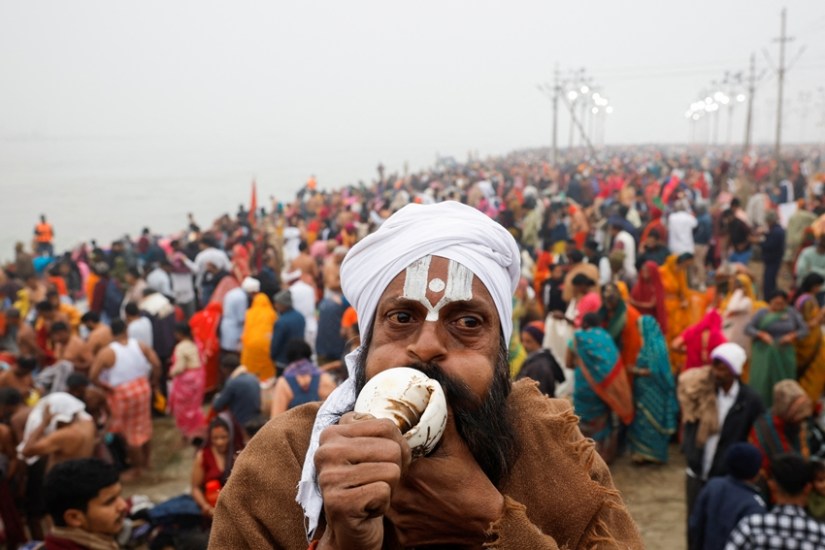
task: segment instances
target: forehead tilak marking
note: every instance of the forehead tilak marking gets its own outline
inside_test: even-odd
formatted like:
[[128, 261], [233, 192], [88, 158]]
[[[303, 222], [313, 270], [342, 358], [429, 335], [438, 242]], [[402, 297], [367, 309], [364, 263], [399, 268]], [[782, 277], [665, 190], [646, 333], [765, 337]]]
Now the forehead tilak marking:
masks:
[[[448, 271], [446, 284], [439, 277], [428, 281], [429, 272], [432, 256], [428, 255], [412, 263], [406, 270], [406, 275], [402, 297], [421, 303], [428, 311], [425, 321], [438, 321], [440, 310], [449, 303], [456, 301], [464, 301], [472, 299], [472, 289], [473, 273], [463, 265], [453, 260], [448, 260]], [[429, 286], [433, 292], [439, 292], [435, 289], [443, 286], [444, 294], [434, 306], [425, 295]]]

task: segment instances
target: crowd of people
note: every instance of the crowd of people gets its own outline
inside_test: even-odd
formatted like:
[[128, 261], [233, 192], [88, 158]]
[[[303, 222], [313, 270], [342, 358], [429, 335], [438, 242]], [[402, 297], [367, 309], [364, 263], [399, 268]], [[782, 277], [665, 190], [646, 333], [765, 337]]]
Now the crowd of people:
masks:
[[[515, 287], [497, 313], [509, 312], [492, 354], [503, 353], [508, 380], [532, 379], [542, 394], [571, 402], [579, 430], [605, 464], [626, 453], [638, 465], [667, 463], [676, 440], [687, 461], [688, 540], [691, 548], [769, 548], [772, 535], [825, 542], [825, 421], [819, 419], [825, 380], [825, 160], [817, 149], [790, 151], [780, 164], [761, 154], [641, 147], [611, 150], [599, 161], [568, 152], [556, 166], [547, 162], [545, 151], [523, 151], [499, 158], [446, 161], [415, 174], [386, 174], [381, 166], [374, 181], [322, 192], [312, 177], [292, 199], [223, 216], [203, 229], [190, 213], [186, 229], [172, 235], [156, 235], [146, 227], [135, 240], [125, 237], [104, 246], [95, 241], [55, 255], [53, 228], [42, 215], [31, 244], [17, 243], [14, 261], [0, 272], [0, 512], [9, 548], [30, 540], [69, 539], [84, 547], [79, 529], [123, 546], [123, 520], [146, 510], [120, 500], [120, 484], [139, 478], [150, 468], [154, 418], [170, 414], [184, 442], [196, 446], [189, 500], [174, 502], [197, 519], [186, 533], [207, 533], [214, 516], [220, 524], [218, 495], [231, 477], [238, 454], [266, 423], [301, 405], [323, 401], [352, 382], [353, 353], [377, 343], [376, 301], [390, 280], [372, 289], [374, 302], [354, 297], [352, 278], [373, 278], [352, 268], [373, 236], [399, 229], [404, 206], [461, 202], [499, 225], [518, 247], [509, 265]], [[444, 247], [471, 237], [473, 218], [458, 210], [455, 225], [436, 217], [431, 224], [444, 232], [430, 237]], [[80, 516], [89, 513], [83, 500], [103, 499], [110, 515], [97, 531]], [[177, 536], [154, 523], [153, 548], [173, 547]], [[84, 471], [90, 480], [64, 481], [73, 491], [47, 489]], [[615, 539], [634, 542], [630, 527], [620, 524]], [[224, 527], [222, 541], [238, 545], [241, 536]], [[408, 263], [388, 266], [390, 279]], [[427, 302], [429, 322], [441, 309]], [[495, 285], [473, 270], [492, 294]], [[148, 534], [130, 525], [135, 539]], [[239, 455], [265, 456], [260, 449]]]

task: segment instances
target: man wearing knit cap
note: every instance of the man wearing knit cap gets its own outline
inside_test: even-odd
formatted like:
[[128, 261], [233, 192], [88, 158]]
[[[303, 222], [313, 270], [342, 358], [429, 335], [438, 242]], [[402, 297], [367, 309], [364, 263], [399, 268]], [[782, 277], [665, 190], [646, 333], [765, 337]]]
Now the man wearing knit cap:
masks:
[[727, 451], [735, 443], [747, 441], [753, 423], [764, 413], [764, 407], [757, 393], [739, 380], [747, 357], [743, 348], [736, 343], [726, 343], [716, 347], [711, 353], [712, 366], [686, 370], [680, 377], [678, 391], [684, 425], [683, 448], [688, 464], [686, 490], [688, 513], [690, 518], [697, 497], [707, 481], [712, 478], [729, 474], [728, 466], [724, 459]]
[[[363, 344], [346, 358], [350, 377], [322, 404], [301, 405], [270, 421], [242, 453], [218, 502], [210, 543], [211, 548], [359, 549], [370, 550], [424, 547], [493, 547], [502, 549], [641, 548], [641, 539], [611, 479], [610, 472], [580, 432], [569, 403], [545, 398], [531, 382], [510, 383], [506, 344], [512, 333], [512, 296], [519, 278], [519, 251], [513, 238], [505, 229], [475, 209], [452, 201], [433, 205], [408, 205], [386, 220], [378, 230], [352, 247], [340, 269], [343, 293], [356, 310]], [[449, 412], [443, 437], [430, 454], [412, 459], [409, 445], [393, 422], [351, 412], [358, 392], [374, 375], [400, 365], [419, 370], [441, 383], [446, 395]]]
[[690, 536], [696, 545], [690, 547], [705, 550], [723, 550], [731, 532], [741, 519], [752, 514], [759, 514], [765, 512], [765, 504], [754, 482], [758, 475], [761, 467], [762, 455], [756, 447], [748, 443], [736, 443], [727, 450], [725, 460], [728, 470], [728, 475], [710, 480], [701, 492], [689, 521]]

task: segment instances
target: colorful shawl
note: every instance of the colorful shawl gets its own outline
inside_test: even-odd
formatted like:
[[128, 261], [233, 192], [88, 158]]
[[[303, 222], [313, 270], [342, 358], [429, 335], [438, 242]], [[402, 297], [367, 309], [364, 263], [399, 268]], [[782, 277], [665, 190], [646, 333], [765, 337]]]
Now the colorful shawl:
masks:
[[728, 341], [722, 330], [723, 320], [717, 309], [710, 309], [700, 322], [688, 327], [682, 334], [686, 349], [686, 355], [685, 370], [710, 364], [710, 353], [718, 346]]
[[614, 341], [604, 329], [596, 328], [576, 331], [573, 339], [576, 352], [579, 358], [574, 394], [574, 408], [584, 421], [591, 421], [596, 417], [606, 415], [612, 410], [617, 414], [623, 423], [630, 424], [634, 415], [631, 390], [625, 370]]

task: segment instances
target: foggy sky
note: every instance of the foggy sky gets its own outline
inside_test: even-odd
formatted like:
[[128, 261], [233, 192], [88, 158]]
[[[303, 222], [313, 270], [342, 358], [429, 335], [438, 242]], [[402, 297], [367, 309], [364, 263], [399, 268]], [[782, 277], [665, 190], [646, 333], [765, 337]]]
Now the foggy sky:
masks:
[[[726, 70], [745, 70], [751, 52], [757, 52], [760, 69], [765, 67], [764, 47], [776, 61], [781, 2], [761, 0], [683, 1], [490, 2], [474, 0], [430, 2], [345, 1], [315, 2], [21, 1], [1, 0], [0, 5], [0, 137], [7, 139], [88, 136], [176, 138], [219, 149], [222, 144], [243, 144], [265, 137], [274, 141], [276, 154], [290, 155], [300, 151], [362, 156], [371, 164], [392, 145], [397, 160], [441, 152], [463, 157], [467, 149], [502, 153], [520, 147], [549, 145], [552, 104], [535, 85], [552, 81], [553, 67], [586, 67], [615, 108], [605, 131], [608, 143], [685, 142], [690, 134], [683, 113], [691, 101]], [[812, 95], [806, 118], [798, 94], [825, 85], [825, 4], [818, 0], [789, 3], [790, 59], [803, 44], [808, 47], [788, 77], [787, 139], [821, 139], [822, 95]], [[771, 139], [776, 80], [768, 76], [758, 90], [756, 125], [757, 139]], [[560, 145], [567, 144], [567, 117], [561, 117]], [[735, 119], [734, 139], [741, 141], [741, 120]]]

